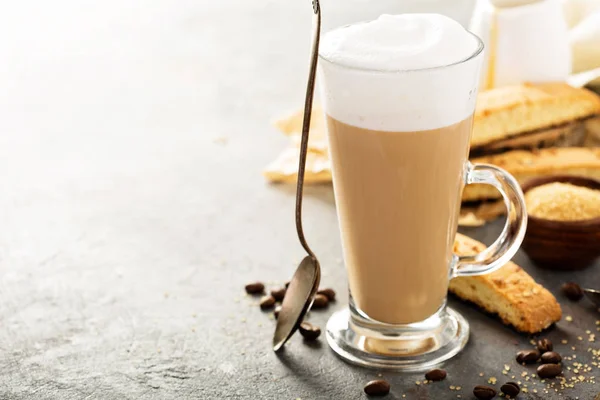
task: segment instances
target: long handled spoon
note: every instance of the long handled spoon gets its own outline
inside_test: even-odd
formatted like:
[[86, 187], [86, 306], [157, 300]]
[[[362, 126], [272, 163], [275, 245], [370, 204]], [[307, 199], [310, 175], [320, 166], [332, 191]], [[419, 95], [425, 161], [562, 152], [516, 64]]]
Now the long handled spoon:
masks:
[[309, 74], [304, 107], [304, 112], [297, 183], [295, 216], [297, 233], [300, 243], [308, 254], [300, 263], [289, 285], [280, 310], [273, 339], [273, 351], [279, 351], [297, 329], [311, 305], [320, 282], [320, 265], [315, 255], [306, 242], [302, 226], [302, 204], [303, 188], [308, 141], [317, 65], [321, 22], [321, 12], [318, 0], [312, 0], [313, 10], [312, 43]]

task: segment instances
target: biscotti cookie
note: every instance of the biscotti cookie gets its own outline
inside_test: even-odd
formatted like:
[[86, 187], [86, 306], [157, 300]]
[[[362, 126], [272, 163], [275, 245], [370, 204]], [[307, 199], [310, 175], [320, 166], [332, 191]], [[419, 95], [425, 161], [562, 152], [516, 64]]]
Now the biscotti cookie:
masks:
[[[558, 175], [573, 175], [600, 179], [600, 148], [551, 148], [530, 151], [516, 150], [497, 155], [477, 158], [470, 160], [474, 163], [492, 164], [501, 167], [510, 173], [522, 184], [529, 179], [541, 176]], [[463, 194], [463, 201], [475, 201], [495, 199], [500, 198], [500, 193], [490, 185], [466, 185]]]
[[[505, 324], [510, 325], [519, 331], [529, 333], [538, 333], [561, 319], [562, 313], [561, 308], [553, 295], [541, 285], [535, 282], [533, 278], [520, 267], [513, 262], [509, 262], [499, 269], [489, 274], [476, 276], [454, 278], [450, 282], [449, 290], [460, 298], [474, 303], [488, 312], [498, 315]], [[470, 255], [482, 251], [486, 246], [479, 242], [461, 234], [457, 234], [453, 251], [460, 255]]]
[[518, 149], [525, 150], [529, 150], [553, 147], [577, 147], [584, 146], [588, 133], [586, 128], [587, 126], [586, 122], [592, 120], [592, 118], [584, 121], [578, 121], [547, 129], [537, 131], [524, 135], [519, 135], [497, 140], [476, 148], [471, 149], [470, 157], [490, 155]]
[[478, 95], [476, 109], [474, 117], [474, 128], [471, 144], [472, 149], [503, 139], [559, 126], [588, 118], [600, 114], [600, 96], [586, 89], [572, 87], [564, 83], [545, 83], [541, 84], [526, 84], [502, 87], [482, 92]]

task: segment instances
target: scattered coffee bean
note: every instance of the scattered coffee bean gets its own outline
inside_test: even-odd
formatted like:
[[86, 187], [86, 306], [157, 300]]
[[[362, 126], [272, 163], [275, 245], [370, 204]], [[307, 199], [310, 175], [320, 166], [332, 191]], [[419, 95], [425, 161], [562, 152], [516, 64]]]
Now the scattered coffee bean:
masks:
[[532, 350], [523, 350], [518, 352], [516, 357], [516, 361], [521, 364], [525, 363], [526, 364], [531, 364], [537, 362], [537, 361], [540, 357], [540, 352], [536, 349]]
[[328, 298], [324, 295], [322, 294], [316, 294], [314, 300], [312, 307], [314, 309], [319, 309], [323, 308], [327, 306], [329, 302]]
[[480, 400], [488, 400], [493, 398], [496, 396], [496, 392], [493, 388], [486, 386], [482, 385], [478, 385], [473, 389], [473, 393], [476, 398]]
[[289, 287], [290, 283], [290, 281], [286, 281], [284, 285], [286, 289]]
[[541, 355], [541, 362], [544, 364], [557, 364], [561, 362], [562, 358], [560, 354], [556, 352], [552, 351], [545, 353]]
[[537, 369], [537, 373], [540, 378], [544, 379], [549, 378], [553, 378], [562, 373], [562, 369], [560, 365], [558, 364], [541, 364]]
[[327, 289], [321, 289], [317, 291], [317, 294], [321, 294], [327, 297], [329, 301], [334, 301], [335, 299], [336, 293], [333, 289], [329, 288], [325, 288]]
[[570, 300], [573, 301], [579, 301], [584, 295], [584, 293], [580, 286], [576, 283], [572, 282], [568, 282], [564, 284], [563, 284], [561, 288], [562, 293]]
[[274, 311], [274, 315], [275, 319], [278, 319], [279, 314], [281, 310], [281, 305], [280, 307], [279, 305], [275, 307]]
[[276, 301], [283, 301], [284, 297], [286, 293], [286, 288], [277, 288], [279, 289], [275, 289], [271, 290], [271, 296], [273, 296], [274, 297]]
[[425, 378], [430, 381], [440, 381], [445, 379], [447, 375], [446, 371], [441, 369], [433, 369], [425, 374]]
[[504, 394], [509, 396], [512, 398], [516, 397], [519, 393], [520, 392], [520, 388], [518, 384], [514, 382], [508, 382], [501, 386], [501, 390]]
[[383, 396], [387, 395], [390, 391], [391, 386], [387, 381], [383, 380], [374, 380], [367, 383], [364, 387], [364, 391], [367, 395], [372, 396]]
[[552, 342], [548, 339], [543, 338], [545, 339], [538, 340], [537, 343], [537, 348], [542, 354], [553, 350], [553, 346]]
[[261, 294], [264, 292], [264, 288], [265, 288], [264, 284], [260, 282], [256, 282], [245, 285], [245, 289], [246, 293], [251, 294]]
[[275, 304], [275, 302], [276, 302], [274, 297], [270, 295], [265, 295], [267, 296], [263, 296], [260, 301], [260, 308], [264, 310], [272, 308]]
[[302, 322], [299, 327], [299, 330], [302, 336], [307, 340], [311, 341], [315, 340], [320, 336], [321, 332], [320, 328], [308, 322]]

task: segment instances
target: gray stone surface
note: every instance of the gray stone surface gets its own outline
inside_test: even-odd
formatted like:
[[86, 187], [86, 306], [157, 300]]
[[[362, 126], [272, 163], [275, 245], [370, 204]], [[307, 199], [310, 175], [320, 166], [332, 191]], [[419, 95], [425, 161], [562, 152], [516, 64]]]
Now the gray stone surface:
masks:
[[[363, 399], [362, 386], [379, 372], [351, 367], [335, 357], [323, 341], [308, 347], [296, 336], [278, 358], [269, 347], [274, 322], [243, 294], [244, 283], [257, 279], [281, 283], [288, 278], [303, 255], [293, 225], [294, 188], [266, 185], [259, 172], [287, 142], [268, 124], [271, 118], [302, 103], [308, 51], [310, 15], [309, 1], [238, 0], [204, 1], [179, 0], [105, 1], [58, 0], [5, 2], [0, 13], [0, 220], [0, 399]], [[446, 365], [450, 375], [445, 383], [416, 386], [419, 374], [382, 374], [394, 384], [390, 399], [441, 399], [468, 398], [473, 385], [485, 382], [478, 372], [503, 380], [502, 365], [512, 365], [515, 376], [524, 370], [513, 363], [514, 352], [530, 340], [470, 306], [450, 300], [471, 322], [472, 337], [465, 351]], [[310, 320], [323, 326], [330, 312], [343, 306], [346, 283], [330, 186], [308, 187], [305, 213], [307, 236], [323, 264], [323, 284], [337, 289], [341, 300], [327, 311], [311, 313]], [[471, 2], [322, 0], [327, 25], [374, 17], [382, 11], [444, 10], [464, 22]], [[588, 363], [587, 343], [576, 340], [587, 329], [594, 331], [598, 313], [585, 303], [572, 304], [559, 297], [572, 323], [563, 322], [546, 334], [556, 342], [568, 337], [569, 345], [558, 345], [561, 352], [576, 344], [578, 357]], [[515, 258], [555, 294], [563, 280], [572, 279], [600, 287], [597, 267], [576, 273], [548, 273], [531, 266], [522, 253]], [[521, 395], [522, 399], [592, 399], [593, 385], [586, 384], [560, 395]], [[477, 237], [491, 239], [495, 226], [471, 232]], [[448, 385], [461, 385], [461, 392], [450, 392]]]

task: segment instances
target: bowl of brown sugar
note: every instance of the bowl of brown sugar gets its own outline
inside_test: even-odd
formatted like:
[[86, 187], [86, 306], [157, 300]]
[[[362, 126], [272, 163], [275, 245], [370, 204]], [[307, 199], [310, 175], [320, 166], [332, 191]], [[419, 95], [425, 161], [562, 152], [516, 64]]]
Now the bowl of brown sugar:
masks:
[[550, 176], [532, 179], [523, 185], [528, 215], [528, 228], [523, 244], [523, 249], [532, 260], [539, 266], [551, 269], [560, 269], [564, 270], [584, 268], [592, 264], [594, 260], [600, 256], [600, 181], [594, 179], [574, 176]]

